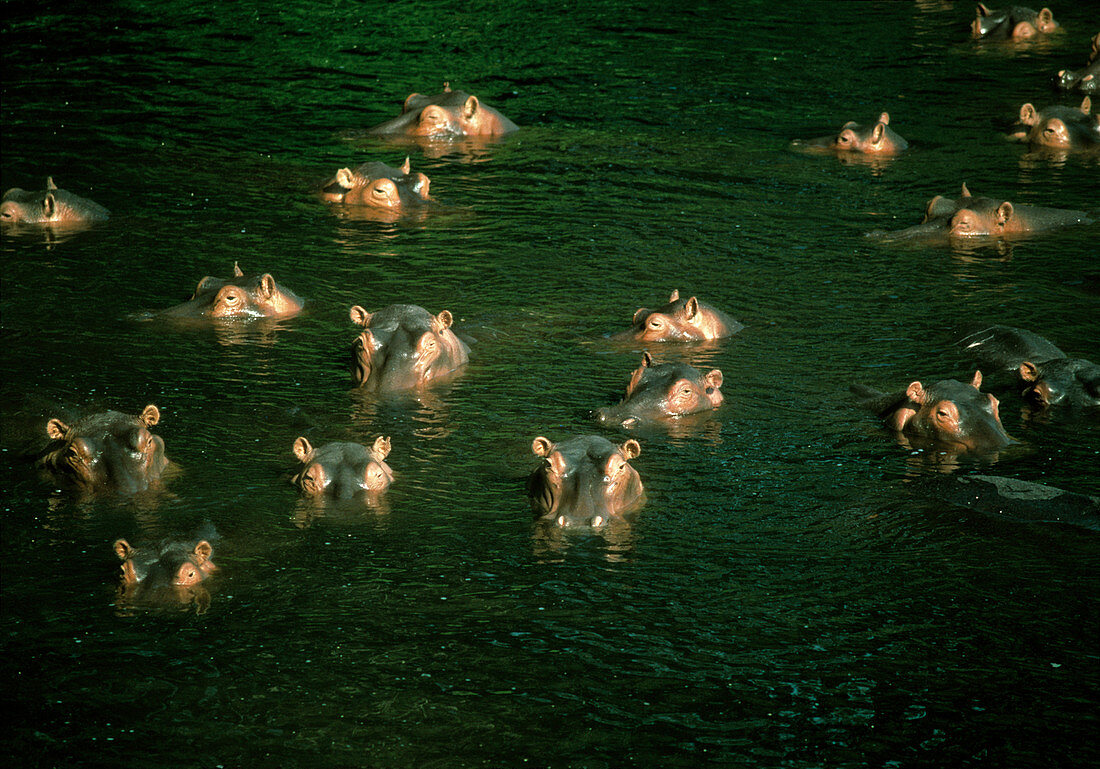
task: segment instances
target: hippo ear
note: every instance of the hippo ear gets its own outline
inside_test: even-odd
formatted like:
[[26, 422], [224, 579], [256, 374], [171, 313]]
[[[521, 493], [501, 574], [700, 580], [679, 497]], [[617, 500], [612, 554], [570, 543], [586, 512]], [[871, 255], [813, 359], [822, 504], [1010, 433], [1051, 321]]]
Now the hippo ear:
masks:
[[48, 437], [55, 440], [59, 440], [63, 439], [69, 428], [64, 422], [57, 418], [53, 418], [47, 423], [46, 430]]
[[940, 195], [936, 195], [929, 201], [924, 220], [925, 223], [936, 217], [950, 213], [954, 207], [954, 202]]
[[1037, 111], [1031, 103], [1026, 103], [1020, 107], [1019, 122], [1029, 126], [1035, 125], [1037, 121]]
[[920, 381], [913, 381], [906, 390], [906, 394], [910, 401], [920, 404], [924, 403], [926, 399], [926, 394]]
[[148, 427], [156, 425], [160, 420], [160, 414], [159, 410], [155, 405], [149, 404], [144, 408], [142, 413], [140, 416], [140, 420]]
[[972, 195], [964, 181], [961, 186], [961, 197], [972, 197]]
[[634, 314], [632, 320], [632, 324], [636, 325], [644, 321], [645, 317], [649, 314], [649, 308], [638, 308]]
[[689, 321], [697, 315], [699, 310], [697, 298], [693, 296], [686, 301], [684, 309], [685, 316]]
[[207, 540], [203, 540], [198, 542], [193, 550], [193, 554], [196, 559], [195, 563], [200, 566], [206, 563], [212, 555], [212, 547]]
[[124, 561], [133, 556], [136, 550], [124, 539], [119, 539], [114, 542], [113, 547], [114, 551], [120, 559]]
[[266, 272], [261, 278], [259, 287], [261, 293], [264, 298], [269, 300], [276, 294], [276, 284], [272, 275]]
[[350, 168], [345, 167], [338, 170], [335, 178], [338, 185], [343, 188], [350, 189], [354, 187], [354, 175]]
[[210, 283], [217, 279], [212, 276], [204, 276], [198, 283], [192, 298], [197, 297], [199, 293], [206, 289]]
[[532, 444], [532, 450], [535, 455], [542, 457], [547, 457], [553, 450], [553, 444], [549, 439], [541, 436], [535, 438]]
[[446, 329], [450, 328], [453, 323], [453, 318], [452, 313], [448, 310], [442, 310], [433, 320], [433, 326], [439, 326], [434, 330], [438, 333]]
[[669, 300], [670, 303], [675, 302], [679, 300], [679, 294], [678, 289], [674, 289], [671, 293]]
[[46, 194], [43, 201], [43, 207], [45, 215], [48, 219], [53, 217], [55, 214], [57, 206], [55, 197], [52, 192]]
[[874, 145], [881, 145], [885, 136], [886, 123], [879, 122], [873, 127], [871, 135], [871, 143]]
[[403, 175], [407, 175], [411, 172], [411, 168], [410, 157], [407, 155], [403, 164], [400, 169]]
[[1053, 15], [1049, 8], [1044, 7], [1039, 11], [1037, 20], [1040, 30], [1047, 31], [1054, 25]]
[[620, 451], [624, 457], [628, 460], [635, 458], [641, 454], [641, 448], [639, 442], [634, 439], [629, 439], [620, 446]]
[[722, 372], [718, 369], [713, 369], [704, 376], [704, 381], [707, 386], [716, 389], [720, 389], [723, 383], [724, 379]]
[[479, 108], [479, 103], [476, 96], [470, 95], [463, 106], [463, 116], [467, 119], [472, 118], [477, 112]]
[[981, 390], [980, 389], [982, 382], [982, 375], [980, 370], [976, 370], [970, 383], [973, 388]]
[[293, 447], [293, 453], [301, 462], [305, 463], [309, 461], [312, 456], [314, 450], [307, 438], [299, 436], [295, 441]]
[[446, 93], [450, 93], [452, 90], [449, 81], [445, 81], [443, 85], [443, 92]]
[[1020, 366], [1018, 370], [1018, 375], [1023, 381], [1030, 382], [1038, 381], [1039, 377], [1039, 371], [1036, 365], [1029, 361], [1024, 361]]
[[884, 111], [879, 115], [878, 122], [884, 125], [888, 125], [890, 121], [890, 117], [888, 113]]
[[391, 441], [389, 436], [378, 436], [372, 446], [371, 451], [377, 461], [382, 461], [391, 453]]
[[243, 277], [244, 273], [239, 266], [239, 262], [235, 260], [234, 265], [234, 277]]
[[1083, 114], [1088, 115], [1091, 113], [1091, 99], [1089, 96], [1085, 96], [1082, 102], [1080, 109]]
[[403, 105], [402, 112], [404, 113], [408, 111], [410, 107], [410, 103], [415, 99], [420, 99], [425, 98], [420, 94], [415, 92], [408, 95], [405, 100]]
[[1012, 219], [1014, 212], [1013, 204], [1005, 200], [997, 209], [995, 216], [995, 221], [998, 226], [1005, 227]]
[[349, 313], [351, 321], [356, 325], [366, 327], [369, 323], [372, 315], [359, 305], [356, 305], [351, 308]]
[[626, 390], [626, 399], [630, 398], [642, 380], [646, 367], [645, 362], [643, 365], [634, 371], [630, 381]]
[[651, 367], [653, 364], [653, 359], [651, 355], [648, 351], [643, 351], [643, 355], [642, 364], [643, 367]]
[[49, 190], [55, 190], [59, 189], [53, 180], [52, 176], [47, 176], [46, 189]]

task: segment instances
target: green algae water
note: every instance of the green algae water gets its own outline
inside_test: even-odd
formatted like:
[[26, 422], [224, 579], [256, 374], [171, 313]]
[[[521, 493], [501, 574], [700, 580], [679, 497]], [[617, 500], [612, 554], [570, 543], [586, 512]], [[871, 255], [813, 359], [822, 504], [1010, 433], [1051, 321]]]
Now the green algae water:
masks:
[[[1091, 529], [986, 516], [924, 490], [949, 476], [892, 440], [848, 393], [853, 382], [888, 390], [972, 374], [951, 344], [980, 323], [1027, 327], [1074, 356], [1099, 360], [1100, 278], [1096, 224], [997, 247], [884, 247], [863, 233], [915, 225], [932, 195], [956, 196], [963, 181], [977, 194], [1097, 213], [1096, 158], [1037, 159], [1002, 138], [1023, 104], [1080, 103], [1050, 89], [1054, 72], [1083, 66], [1098, 17], [1089, 3], [1051, 5], [1062, 31], [1023, 48], [970, 43], [971, 2], [629, 3], [5, 3], [1, 40], [2, 188], [43, 189], [46, 177], [111, 209], [109, 223], [63, 237], [5, 232], [2, 244], [2, 677], [7, 710], [0, 753], [19, 765], [41, 767], [860, 767], [1086, 767], [1098, 763], [1100, 541]], [[677, 289], [726, 311], [747, 328], [717, 345], [651, 349], [655, 356], [723, 370], [726, 405], [683, 429], [619, 432], [595, 425], [588, 411], [618, 401], [642, 352], [605, 339]], [[157, 428], [179, 470], [158, 496], [80, 499], [40, 479], [24, 455], [49, 417], [109, 408], [135, 413], [151, 402], [162, 411]], [[523, 492], [534, 437], [590, 433], [639, 440], [647, 504], [630, 522], [578, 533], [533, 524]], [[400, 301], [451, 312], [473, 351], [464, 376], [424, 394], [378, 398], [353, 390], [347, 369], [354, 303], [372, 310]], [[962, 461], [955, 476], [977, 471], [1100, 496], [1100, 424], [1094, 415], [1032, 417], [1010, 391], [1001, 395], [1004, 426], [1021, 444], [992, 461]], [[215, 528], [208, 606], [133, 612], [118, 606], [114, 540], [144, 541]], [[444, 82], [475, 94], [523, 127], [494, 145], [397, 146], [362, 137], [362, 130], [395, 115], [409, 92], [436, 93]], [[396, 482], [377, 506], [311, 504], [291, 486], [294, 439], [370, 441], [389, 434]], [[307, 300], [301, 317], [269, 323], [180, 328], [145, 315], [187, 299], [201, 276], [229, 277], [236, 261], [247, 273], [266, 272]], [[445, 209], [430, 217], [384, 223], [324, 205], [311, 192], [339, 168], [373, 160], [399, 166], [407, 153]], [[787, 145], [885, 112], [911, 149], [894, 160], [862, 164], [792, 153]]]

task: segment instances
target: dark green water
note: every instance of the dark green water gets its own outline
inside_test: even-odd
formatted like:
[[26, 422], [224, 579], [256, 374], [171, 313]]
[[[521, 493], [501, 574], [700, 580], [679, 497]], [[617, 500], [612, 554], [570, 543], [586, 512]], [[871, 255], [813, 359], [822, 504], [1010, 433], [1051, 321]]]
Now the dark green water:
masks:
[[[1037, 331], [1071, 354], [1100, 360], [1096, 225], [997, 248], [882, 247], [863, 233], [916, 224], [929, 197], [970, 189], [1020, 202], [1097, 211], [1097, 161], [1033, 159], [1001, 138], [1022, 103], [1073, 103], [1048, 89], [1053, 71], [1083, 65], [1099, 14], [1091, 2], [1051, 6], [1065, 31], [1023, 50], [969, 43], [972, 2], [615, 3], [4, 3], [1, 186], [41, 189], [46, 177], [111, 209], [108, 224], [61, 241], [6, 233], [2, 243], [3, 563], [3, 751], [25, 767], [538, 767], [1086, 767], [1100, 762], [1099, 547], [1095, 531], [982, 517], [917, 491], [936, 472], [883, 434], [847, 393], [852, 381], [888, 389], [970, 375], [950, 344], [975, 323], [1006, 323]], [[726, 310], [748, 328], [714, 348], [655, 350], [724, 371], [727, 406], [691, 429], [642, 433], [638, 467], [650, 501], [632, 522], [582, 534], [533, 526], [522, 491], [533, 437], [602, 431], [585, 414], [618, 398], [641, 354], [602, 339], [678, 287]], [[182, 472], [155, 498], [79, 500], [40, 481], [21, 453], [51, 415], [107, 408], [136, 412], [149, 402], [161, 408], [160, 434]], [[454, 384], [420, 397], [378, 399], [352, 391], [343, 360], [354, 334], [346, 311], [398, 302], [450, 310], [474, 342], [471, 366]], [[219, 531], [206, 612], [117, 610], [114, 538], [142, 542], [207, 524]], [[502, 144], [426, 151], [350, 139], [395, 113], [408, 92], [435, 92], [443, 81], [476, 94], [524, 127]], [[1099, 495], [1097, 419], [1025, 419], [1010, 392], [1001, 399], [1004, 422], [1022, 444], [991, 464], [963, 462], [958, 474], [976, 470]], [[380, 508], [307, 505], [289, 483], [293, 439], [370, 441], [391, 434], [396, 482]], [[187, 298], [202, 275], [228, 276], [235, 260], [248, 272], [267, 271], [309, 300], [305, 315], [273, 325], [185, 329], [136, 319]], [[335, 169], [377, 159], [398, 166], [407, 151], [450, 213], [392, 224], [346, 217], [310, 194]], [[913, 149], [878, 167], [790, 153], [786, 145], [886, 111]]]

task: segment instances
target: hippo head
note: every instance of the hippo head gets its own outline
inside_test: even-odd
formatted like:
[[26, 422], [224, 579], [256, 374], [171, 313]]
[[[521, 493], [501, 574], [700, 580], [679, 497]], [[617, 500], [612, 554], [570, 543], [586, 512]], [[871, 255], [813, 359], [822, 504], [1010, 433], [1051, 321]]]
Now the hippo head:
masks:
[[1022, 362], [1018, 369], [1018, 377], [1025, 386], [1021, 396], [1033, 406], [1040, 409], [1059, 404], [1086, 408], [1100, 406], [1100, 366], [1085, 359], [1056, 358], [1042, 363]]
[[370, 448], [354, 442], [333, 442], [315, 449], [305, 437], [298, 437], [293, 446], [294, 455], [304, 465], [293, 481], [304, 493], [312, 495], [329, 495], [341, 499], [348, 499], [362, 492], [377, 493], [385, 490], [392, 482], [394, 475], [386, 461], [391, 449], [390, 437], [379, 436]]
[[1100, 115], [1091, 115], [1091, 97], [1085, 96], [1079, 109], [1064, 107], [1049, 107], [1040, 111], [1030, 103], [1026, 103], [1020, 108], [1019, 123], [1027, 128], [1027, 140], [1031, 145], [1065, 150], [1096, 145], [1100, 142]]
[[357, 304], [349, 310], [352, 322], [363, 329], [353, 344], [353, 374], [359, 386], [373, 386], [388, 389], [406, 389], [419, 387], [454, 370], [467, 361], [466, 347], [450, 329], [454, 319], [450, 311], [444, 310], [434, 316], [416, 305], [393, 305], [375, 313], [370, 313]]
[[430, 179], [422, 173], [411, 173], [410, 159], [406, 157], [404, 164], [398, 169], [379, 162], [364, 163], [354, 170], [347, 168], [340, 169], [334, 177], [322, 187], [321, 197], [327, 201], [394, 211], [420, 206], [431, 199], [429, 195]]
[[143, 490], [159, 478], [167, 464], [163, 440], [147, 429], [159, 423], [160, 413], [155, 405], [148, 405], [139, 416], [133, 416], [111, 411], [84, 418], [70, 425], [56, 418], [48, 420], [46, 431], [53, 443], [42, 461], [46, 468], [88, 490], [114, 490], [132, 493]]
[[302, 300], [292, 292], [279, 285], [270, 273], [260, 275], [246, 276], [236, 262], [233, 277], [227, 280], [206, 276], [200, 280], [190, 300], [162, 312], [162, 316], [176, 318], [239, 319], [289, 317], [299, 313], [303, 305]]
[[716, 368], [704, 374], [690, 365], [676, 363], [654, 364], [652, 357], [646, 350], [640, 367], [634, 371], [622, 402], [615, 406], [598, 409], [595, 416], [604, 424], [618, 424], [631, 427], [647, 420], [689, 415], [718, 408], [724, 400], [720, 389], [723, 381], [722, 372]]
[[407, 96], [402, 109], [403, 115], [415, 116], [409, 125], [408, 135], [429, 138], [442, 138], [488, 136], [500, 134], [507, 130], [498, 112], [482, 105], [476, 96], [460, 91], [451, 91], [449, 84], [445, 84], [443, 93], [430, 96], [414, 93]]
[[920, 227], [928, 226], [941, 232], [945, 230], [948, 236], [958, 238], [997, 236], [1022, 231], [1024, 227], [1016, 216], [1013, 204], [1008, 201], [999, 201], [989, 198], [972, 196], [965, 183], [961, 187], [961, 197], [955, 201], [938, 195], [929, 201], [924, 219]]
[[114, 550], [122, 562], [121, 570], [123, 584], [144, 584], [151, 587], [169, 586], [190, 587], [202, 581], [216, 568], [211, 560], [212, 546], [206, 539], [191, 543], [175, 541], [166, 541], [157, 546], [136, 548], [132, 546], [123, 538], [114, 543]]
[[970, 384], [952, 380], [944, 380], [926, 388], [918, 380], [911, 383], [905, 392], [909, 402], [894, 414], [894, 427], [900, 431], [959, 447], [969, 451], [991, 451], [999, 449], [1013, 442], [1004, 429], [999, 416], [999, 402], [993, 395], [979, 391], [982, 380], [981, 371], [976, 371]]
[[12, 188], [5, 192], [0, 203], [0, 224], [9, 225], [30, 224], [59, 226], [70, 225], [85, 225], [109, 219], [108, 210], [94, 202], [58, 188], [52, 177], [48, 177], [45, 191], [27, 191], [20, 188]]
[[532, 451], [542, 459], [542, 465], [528, 478], [528, 492], [533, 505], [541, 517], [555, 520], [562, 526], [578, 523], [596, 526], [637, 508], [645, 500], [641, 480], [629, 461], [640, 454], [640, 445], [633, 438], [618, 446], [599, 436], [581, 436], [557, 443], [540, 436], [532, 442]]
[[1042, 8], [1039, 12], [1019, 6], [1013, 6], [1002, 10], [989, 8], [980, 2], [976, 10], [976, 18], [971, 25], [972, 37], [982, 39], [1023, 40], [1054, 31], [1058, 27], [1049, 8]]
[[699, 327], [702, 320], [699, 302], [695, 296], [684, 299], [680, 298], [678, 290], [673, 290], [668, 304], [656, 309], [640, 308], [633, 315], [631, 335], [637, 340], [652, 341], [687, 341], [707, 339], [705, 332]]

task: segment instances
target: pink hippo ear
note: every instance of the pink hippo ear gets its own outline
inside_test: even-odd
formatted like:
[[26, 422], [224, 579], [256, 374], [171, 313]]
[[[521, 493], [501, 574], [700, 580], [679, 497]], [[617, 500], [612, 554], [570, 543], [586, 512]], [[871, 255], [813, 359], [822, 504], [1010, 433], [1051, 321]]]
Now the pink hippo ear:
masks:
[[309, 441], [304, 437], [298, 437], [293, 444], [293, 452], [296, 458], [303, 463], [307, 463], [312, 457], [314, 450]]
[[703, 381], [707, 386], [716, 390], [721, 388], [724, 378], [720, 369], [713, 369], [704, 376]]
[[879, 115], [878, 122], [884, 125], [888, 125], [890, 121], [890, 117], [888, 113], [884, 111]]
[[638, 368], [633, 372], [629, 383], [626, 390], [626, 398], [629, 399], [640, 383], [644, 375], [647, 364], [644, 360], [642, 366]]
[[476, 96], [470, 95], [463, 106], [463, 116], [468, 120], [472, 118], [477, 112], [479, 108], [479, 102]]
[[1049, 8], [1044, 7], [1038, 12], [1037, 24], [1039, 31], [1046, 33], [1050, 32], [1057, 26], [1053, 18], [1053, 15]]
[[675, 302], [679, 300], [679, 294], [678, 289], [674, 289], [671, 293], [669, 300], [669, 303]]
[[436, 333], [440, 333], [445, 330], [451, 327], [453, 323], [453, 318], [452, 313], [448, 310], [444, 310], [434, 317], [432, 323], [433, 329]]
[[57, 440], [63, 439], [69, 428], [64, 422], [57, 418], [53, 418], [48, 421], [46, 428], [47, 435], [52, 439]]
[[350, 168], [345, 168], [338, 169], [336, 176], [336, 181], [338, 185], [346, 189], [352, 189], [354, 186], [354, 175]]
[[548, 457], [553, 450], [553, 444], [549, 439], [541, 436], [535, 438], [532, 444], [532, 450], [534, 454], [540, 457]]
[[649, 314], [649, 308], [638, 308], [635, 312], [632, 319], [632, 324], [636, 325], [644, 321], [645, 317]]
[[124, 539], [118, 539], [113, 545], [114, 552], [117, 554], [120, 559], [124, 561], [133, 556], [136, 550]]
[[876, 123], [872, 130], [871, 137], [871, 144], [874, 146], [878, 146], [882, 144], [885, 136], [886, 123], [880, 122]]
[[59, 189], [53, 180], [52, 176], [47, 176], [46, 190], [55, 190]]
[[57, 207], [55, 196], [50, 192], [46, 194], [46, 195], [43, 201], [43, 207], [45, 215], [47, 219], [52, 219], [56, 213]]
[[276, 284], [272, 275], [268, 273], [266, 273], [261, 277], [259, 289], [264, 299], [269, 300], [276, 294]]
[[359, 305], [355, 305], [350, 310], [349, 315], [351, 320], [355, 325], [365, 327], [369, 324], [372, 315]]
[[410, 107], [410, 103], [415, 99], [422, 99], [424, 98], [422, 94], [414, 92], [408, 95], [405, 100], [403, 104], [402, 113], [408, 112]]
[[411, 165], [409, 156], [406, 156], [405, 160], [403, 164], [399, 169], [403, 175], [408, 175], [411, 171]]
[[1032, 126], [1036, 124], [1037, 120], [1037, 111], [1031, 103], [1026, 103], [1020, 108], [1019, 121], [1025, 125]]
[[980, 370], [976, 370], [970, 383], [973, 388], [980, 390], [982, 382], [982, 375]]
[[1038, 381], [1039, 377], [1039, 372], [1037, 366], [1029, 361], [1024, 361], [1020, 366], [1018, 370], [1018, 374], [1023, 381], [1030, 382]]
[[149, 404], [144, 408], [142, 413], [140, 416], [140, 420], [148, 427], [158, 424], [160, 420], [160, 414], [159, 410], [155, 405]]
[[621, 445], [620, 450], [622, 454], [628, 461], [640, 455], [641, 449], [639, 442], [634, 439], [629, 439]]
[[234, 264], [234, 277], [244, 277], [244, 273], [239, 266], [239, 262], [235, 261]]
[[961, 186], [961, 197], [972, 197], [972, 195], [964, 181]]
[[371, 452], [376, 461], [382, 462], [391, 453], [391, 441], [389, 436], [378, 436], [372, 446]]
[[1091, 113], [1091, 99], [1089, 96], [1085, 96], [1082, 102], [1080, 109], [1083, 114], [1088, 115]]
[[197, 543], [193, 551], [196, 561], [195, 560], [196, 565], [201, 566], [207, 562], [212, 555], [212, 547], [208, 541], [204, 540]]
[[689, 320], [695, 318], [699, 311], [697, 297], [693, 296], [686, 301], [684, 309], [684, 316]]
[[920, 381], [913, 381], [906, 390], [906, 394], [910, 401], [919, 404], [924, 404], [926, 400], [926, 394]]
[[1002, 228], [1006, 227], [1012, 219], [1014, 212], [1013, 204], [1005, 200], [997, 209], [995, 216], [995, 221], [998, 226]]

